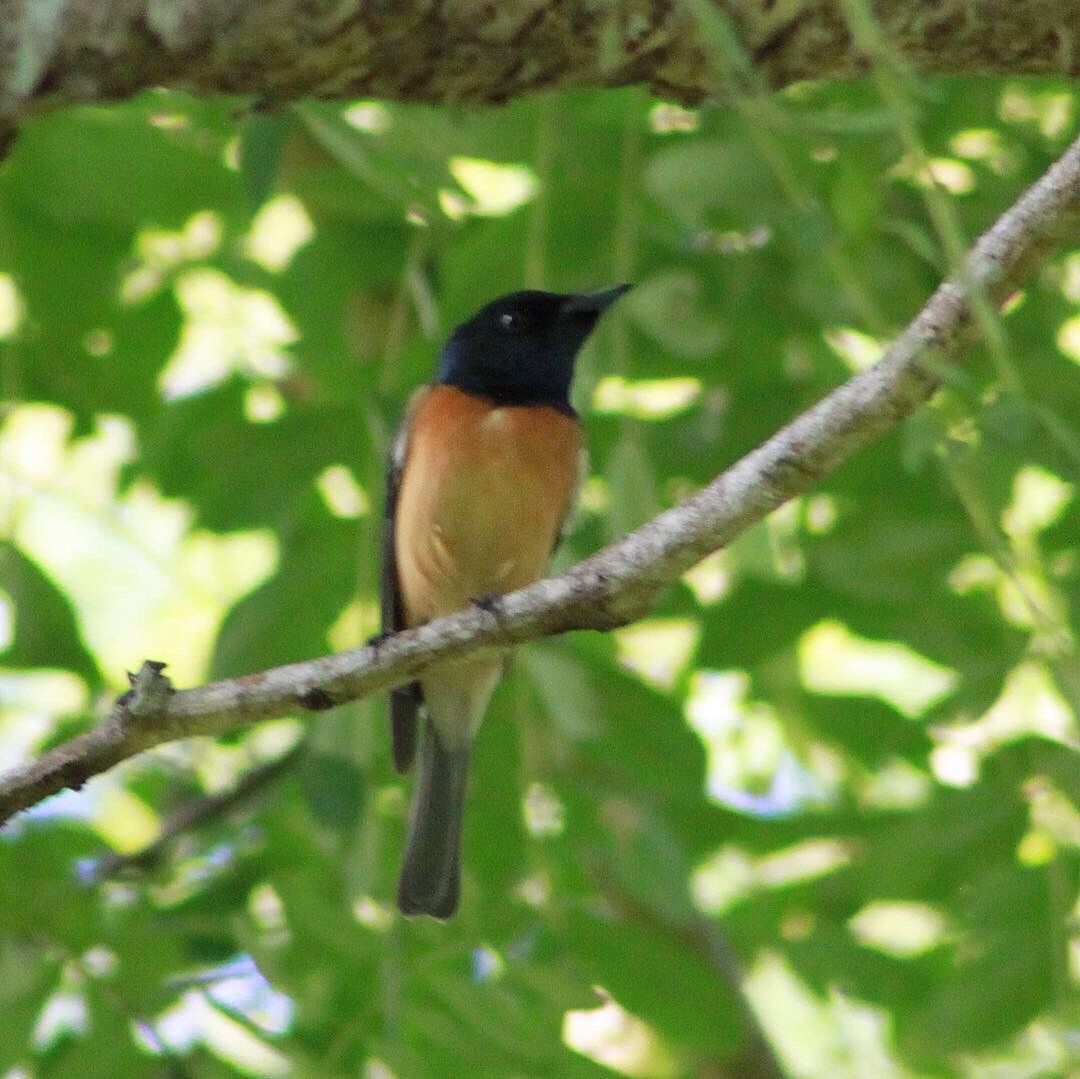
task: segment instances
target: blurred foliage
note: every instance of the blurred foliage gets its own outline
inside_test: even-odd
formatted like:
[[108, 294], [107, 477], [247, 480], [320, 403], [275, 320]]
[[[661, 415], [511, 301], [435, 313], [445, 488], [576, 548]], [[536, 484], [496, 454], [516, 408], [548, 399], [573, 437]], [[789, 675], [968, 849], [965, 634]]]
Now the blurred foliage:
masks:
[[[0, 1075], [399, 1076], [756, 1075], [747, 1004], [792, 1076], [1065, 1076], [1077, 1041], [1080, 678], [1071, 619], [1080, 598], [1080, 310], [1080, 250], [1054, 258], [922, 414], [687, 576], [642, 627], [535, 644], [517, 655], [480, 736], [467, 827], [463, 905], [454, 923], [405, 923], [392, 908], [409, 785], [392, 773], [381, 701], [153, 752], [20, 818], [0, 836]], [[450, 328], [493, 296], [523, 286], [586, 290], [629, 278], [638, 284], [582, 356], [576, 393], [593, 456], [581, 514], [558, 560], [568, 565], [696, 488], [868, 361], [918, 309], [951, 260], [1048, 165], [1077, 127], [1074, 91], [1056, 82], [937, 81], [898, 87], [808, 86], [732, 108], [687, 112], [630, 91], [540, 97], [477, 114], [372, 103], [292, 106], [271, 114], [156, 92], [116, 107], [71, 109], [30, 122], [0, 170], [0, 339], [4, 420], [0, 433], [0, 764], [11, 766], [94, 720], [145, 655], [168, 661], [180, 683], [247, 672], [358, 643], [374, 630], [382, 459], [398, 417]], [[304, 739], [303, 764], [174, 840], [147, 865], [133, 859], [180, 806], [228, 789]]]

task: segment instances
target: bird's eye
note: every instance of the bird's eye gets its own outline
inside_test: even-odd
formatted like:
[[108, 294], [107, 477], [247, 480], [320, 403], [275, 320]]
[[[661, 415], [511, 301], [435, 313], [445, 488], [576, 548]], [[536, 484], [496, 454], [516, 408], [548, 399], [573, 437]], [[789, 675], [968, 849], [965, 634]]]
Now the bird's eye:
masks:
[[520, 312], [516, 311], [507, 311], [502, 313], [498, 316], [497, 323], [500, 329], [504, 332], [510, 334], [518, 334], [523, 332], [526, 328], [526, 320]]

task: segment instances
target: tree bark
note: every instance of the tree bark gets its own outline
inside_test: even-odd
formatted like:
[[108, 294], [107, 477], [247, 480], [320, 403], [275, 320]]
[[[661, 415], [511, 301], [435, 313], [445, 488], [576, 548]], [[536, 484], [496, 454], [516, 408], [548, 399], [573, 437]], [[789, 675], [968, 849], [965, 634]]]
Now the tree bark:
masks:
[[358, 649], [178, 692], [160, 672], [164, 664], [147, 661], [105, 723], [0, 778], [0, 822], [65, 788], [76, 787], [123, 760], [163, 742], [196, 735], [216, 735], [262, 719], [324, 709], [408, 682], [435, 662], [474, 653], [498, 651], [523, 642], [576, 629], [609, 629], [640, 618], [668, 586], [705, 555], [723, 546], [788, 500], [810, 489], [852, 455], [914, 412], [937, 388], [945, 365], [958, 362], [985, 323], [987, 304], [999, 307], [1064, 239], [1080, 231], [1080, 138], [980, 239], [955, 276], [942, 284], [878, 362], [849, 380], [712, 481], [702, 491], [563, 574], [500, 598], [491, 608], [477, 606]]
[[516, 0], [0, 0], [0, 123], [11, 127], [38, 105], [120, 99], [147, 87], [162, 86], [204, 94], [241, 94], [275, 104], [304, 96], [339, 98], [371, 97], [441, 103], [499, 103], [531, 92], [573, 86], [645, 85], [660, 96], [690, 104], [745, 89], [748, 81], [778, 89], [799, 80], [846, 79], [865, 71], [870, 60], [848, 26], [872, 13], [884, 45], [911, 68], [926, 73], [1079, 74], [1080, 24], [1076, 0]]

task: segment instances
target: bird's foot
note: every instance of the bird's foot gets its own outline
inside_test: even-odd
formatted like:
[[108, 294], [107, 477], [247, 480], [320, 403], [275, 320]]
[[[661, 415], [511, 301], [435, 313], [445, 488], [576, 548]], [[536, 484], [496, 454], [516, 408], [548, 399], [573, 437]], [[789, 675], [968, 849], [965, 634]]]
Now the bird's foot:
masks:
[[498, 620], [503, 612], [503, 599], [502, 595], [495, 593], [487, 593], [482, 595], [473, 597], [470, 601], [472, 605], [490, 614]]

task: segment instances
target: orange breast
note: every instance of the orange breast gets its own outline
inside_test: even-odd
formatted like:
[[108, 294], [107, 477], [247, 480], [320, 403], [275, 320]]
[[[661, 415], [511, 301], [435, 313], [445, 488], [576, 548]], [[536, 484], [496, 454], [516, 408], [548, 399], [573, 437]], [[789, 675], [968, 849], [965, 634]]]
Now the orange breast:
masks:
[[407, 623], [413, 625], [462, 608], [477, 596], [504, 593], [526, 585], [542, 576], [575, 490], [581, 446], [580, 428], [576, 419], [550, 407], [501, 407], [448, 386], [435, 386], [424, 395], [413, 414], [399, 494], [396, 524], [396, 557]]

